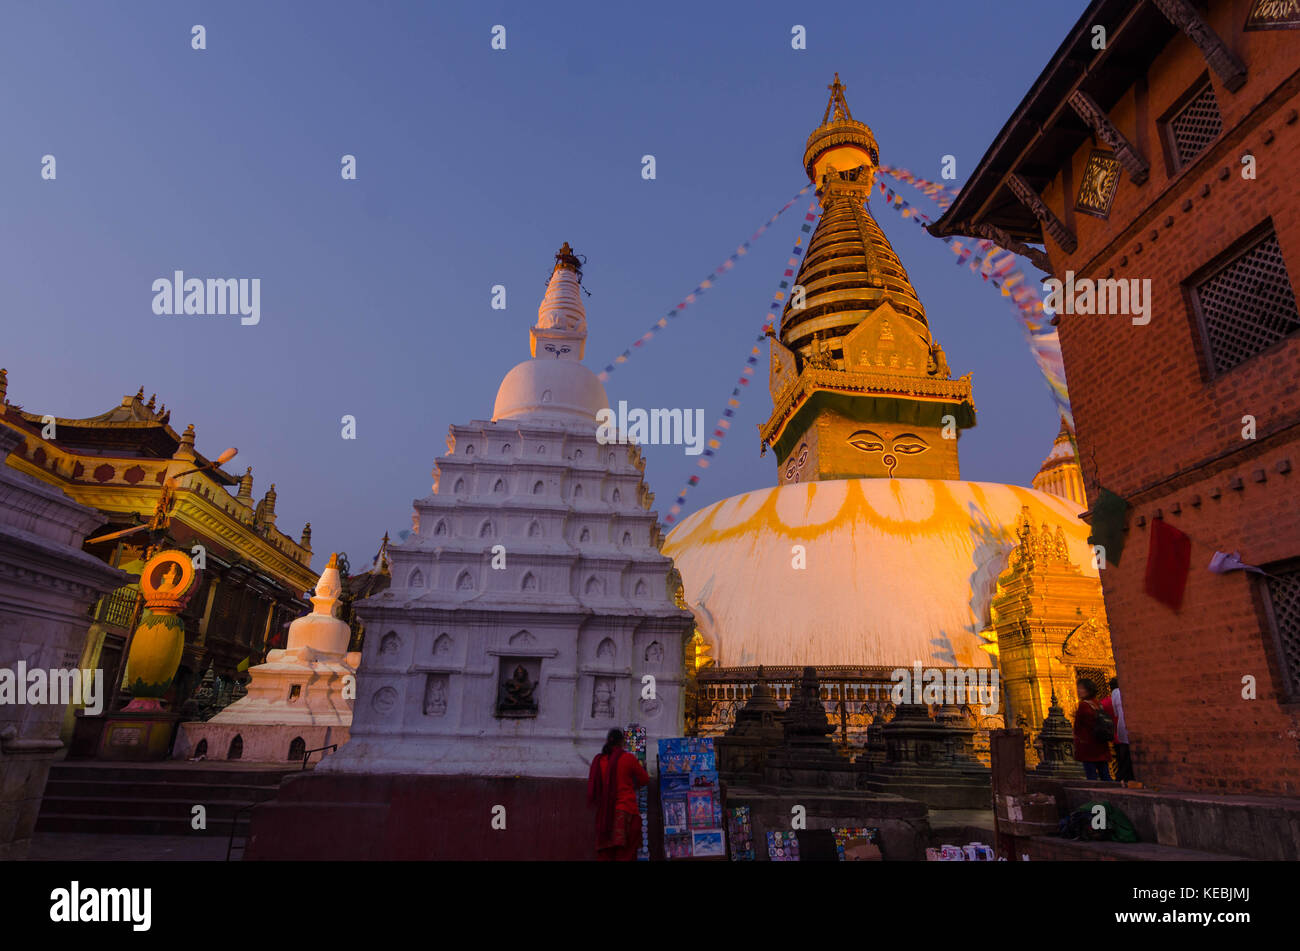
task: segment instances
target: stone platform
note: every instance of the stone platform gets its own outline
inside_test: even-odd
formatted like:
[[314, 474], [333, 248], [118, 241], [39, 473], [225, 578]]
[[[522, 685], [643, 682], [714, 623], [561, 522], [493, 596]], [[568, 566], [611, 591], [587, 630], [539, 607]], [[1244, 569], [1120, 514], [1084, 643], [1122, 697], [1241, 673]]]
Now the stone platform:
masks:
[[1129, 843], [1071, 840], [1047, 836], [1016, 838], [1018, 860], [1026, 856], [1032, 861], [1123, 861], [1146, 862], [1208, 862], [1245, 861], [1242, 857], [1179, 848], [1146, 842]]
[[946, 810], [974, 810], [991, 808], [992, 794], [987, 770], [962, 770], [955, 768], [929, 768], [904, 765], [891, 769], [889, 765], [874, 768], [866, 779], [867, 788], [878, 794], [889, 794], [921, 801], [933, 809]]
[[[294, 739], [302, 739], [304, 750], [315, 750], [310, 761], [316, 763], [332, 754], [324, 748], [336, 743], [340, 748], [349, 740], [349, 725], [300, 725], [292, 724], [223, 722], [214, 719], [205, 722], [181, 723], [171, 756], [177, 760], [190, 760], [202, 741], [207, 741], [205, 762], [239, 762], [269, 764], [280, 763], [293, 767], [301, 765], [301, 755], [290, 758]], [[238, 760], [228, 759], [232, 743], [237, 736], [241, 740], [242, 752]]]
[[1106, 801], [1125, 813], [1132, 823], [1141, 841], [1158, 845], [1166, 849], [1206, 853], [1224, 861], [1233, 857], [1275, 861], [1300, 861], [1300, 798], [1235, 795], [1216, 795], [1122, 787], [1114, 783], [1072, 783], [1064, 787], [1064, 802], [1069, 811], [1091, 801]]

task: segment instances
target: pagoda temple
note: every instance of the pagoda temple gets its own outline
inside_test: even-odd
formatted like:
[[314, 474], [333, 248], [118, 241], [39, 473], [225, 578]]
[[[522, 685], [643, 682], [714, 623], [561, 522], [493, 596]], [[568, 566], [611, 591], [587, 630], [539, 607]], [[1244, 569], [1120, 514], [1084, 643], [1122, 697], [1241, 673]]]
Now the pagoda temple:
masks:
[[[10, 467], [54, 487], [101, 514], [101, 526], [87, 533], [86, 551], [108, 565], [138, 575], [143, 566], [148, 537], [144, 530], [163, 502], [169, 504], [168, 544], [190, 552], [202, 545], [204, 563], [199, 589], [182, 614], [187, 633], [181, 664], [169, 701], [178, 709], [208, 670], [233, 686], [242, 662], [257, 663], [269, 648], [282, 647], [289, 623], [307, 607], [303, 594], [312, 587], [310, 526], [295, 540], [277, 526], [275, 485], [255, 500], [251, 467], [241, 477], [227, 472], [196, 450], [196, 433], [192, 424], [179, 433], [170, 426], [171, 411], [141, 389], [103, 413], [85, 418], [64, 418], [31, 411], [7, 400], [8, 374], [0, 369], [0, 425], [17, 435], [18, 444], [6, 461]], [[103, 669], [109, 685], [120, 679], [123, 651], [139, 590], [133, 581], [100, 599], [91, 614], [78, 666]], [[76, 719], [72, 707], [65, 718], [64, 739], [70, 739]], [[181, 472], [173, 492], [167, 485], [168, 476]]]

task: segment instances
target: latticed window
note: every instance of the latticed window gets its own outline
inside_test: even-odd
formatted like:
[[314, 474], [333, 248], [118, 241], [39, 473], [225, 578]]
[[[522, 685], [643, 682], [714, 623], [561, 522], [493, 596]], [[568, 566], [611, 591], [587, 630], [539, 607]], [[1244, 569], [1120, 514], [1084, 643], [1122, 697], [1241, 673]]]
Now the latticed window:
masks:
[[1293, 565], [1280, 571], [1274, 570], [1265, 578], [1271, 615], [1274, 627], [1283, 679], [1283, 692], [1287, 700], [1293, 701], [1300, 700], [1300, 565]]
[[1218, 137], [1222, 129], [1222, 119], [1212, 86], [1207, 82], [1178, 112], [1169, 118], [1167, 125], [1176, 167], [1182, 167], [1190, 162]]
[[118, 589], [101, 601], [99, 620], [105, 623], [121, 628], [129, 628], [133, 616], [139, 589], [133, 585], [129, 585]]
[[1206, 344], [1208, 362], [1212, 375], [1223, 373], [1300, 329], [1300, 315], [1276, 234], [1270, 230], [1261, 240], [1196, 285], [1195, 293]]

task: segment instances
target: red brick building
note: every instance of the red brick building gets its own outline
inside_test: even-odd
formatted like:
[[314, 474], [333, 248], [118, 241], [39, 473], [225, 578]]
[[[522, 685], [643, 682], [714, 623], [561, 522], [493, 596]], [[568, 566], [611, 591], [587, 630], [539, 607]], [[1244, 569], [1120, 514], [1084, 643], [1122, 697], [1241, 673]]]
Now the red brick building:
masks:
[[[980, 236], [1025, 255], [1061, 281], [1149, 281], [1149, 324], [1130, 301], [1125, 314], [1116, 284], [1105, 285], [1108, 315], [1078, 296], [1074, 313], [1058, 312], [1058, 326], [1090, 502], [1105, 487], [1127, 502], [1121, 559], [1101, 572], [1137, 776], [1149, 785], [1206, 792], [1300, 795], [1300, 471], [1300, 122], [1300, 4], [1244, 0], [1094, 0], [993, 142], [958, 199], [932, 229], [936, 234]], [[1147, 593], [1145, 581], [1155, 522], [1160, 520], [1190, 537], [1191, 555], [1181, 607], [1176, 610]], [[1207, 571], [1215, 551], [1235, 552], [1267, 573]]]

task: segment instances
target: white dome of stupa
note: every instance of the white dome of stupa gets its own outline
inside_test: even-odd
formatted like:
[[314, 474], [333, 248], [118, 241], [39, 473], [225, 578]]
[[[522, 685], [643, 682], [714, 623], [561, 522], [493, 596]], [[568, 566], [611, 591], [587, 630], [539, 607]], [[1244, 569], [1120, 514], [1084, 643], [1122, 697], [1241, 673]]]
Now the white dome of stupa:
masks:
[[1076, 518], [1077, 508], [1068, 499], [1018, 486], [960, 481], [861, 478], [789, 484], [745, 493], [707, 506], [676, 525], [662, 547], [682, 576], [685, 598], [719, 666], [896, 666], [908, 665], [980, 667], [995, 664], [980, 633], [989, 625], [989, 605], [1008, 554], [1017, 545], [1016, 526], [1023, 513], [1036, 526], [1059, 527], [1069, 559], [1095, 580], [1088, 526]]
[[586, 318], [581, 289], [581, 263], [566, 242], [556, 255], [556, 264], [539, 308], [537, 324], [530, 329], [530, 347], [533, 358], [517, 365], [506, 374], [499, 388], [493, 411], [493, 421], [526, 417], [565, 422], [595, 423], [598, 411], [609, 407], [608, 397], [596, 374], [581, 363], [585, 348]]
[[492, 417], [493, 421], [530, 416], [596, 422], [596, 413], [610, 405], [605, 390], [595, 373], [582, 364], [574, 361], [551, 358], [543, 359], [535, 358], [519, 364], [507, 373], [498, 390]]

